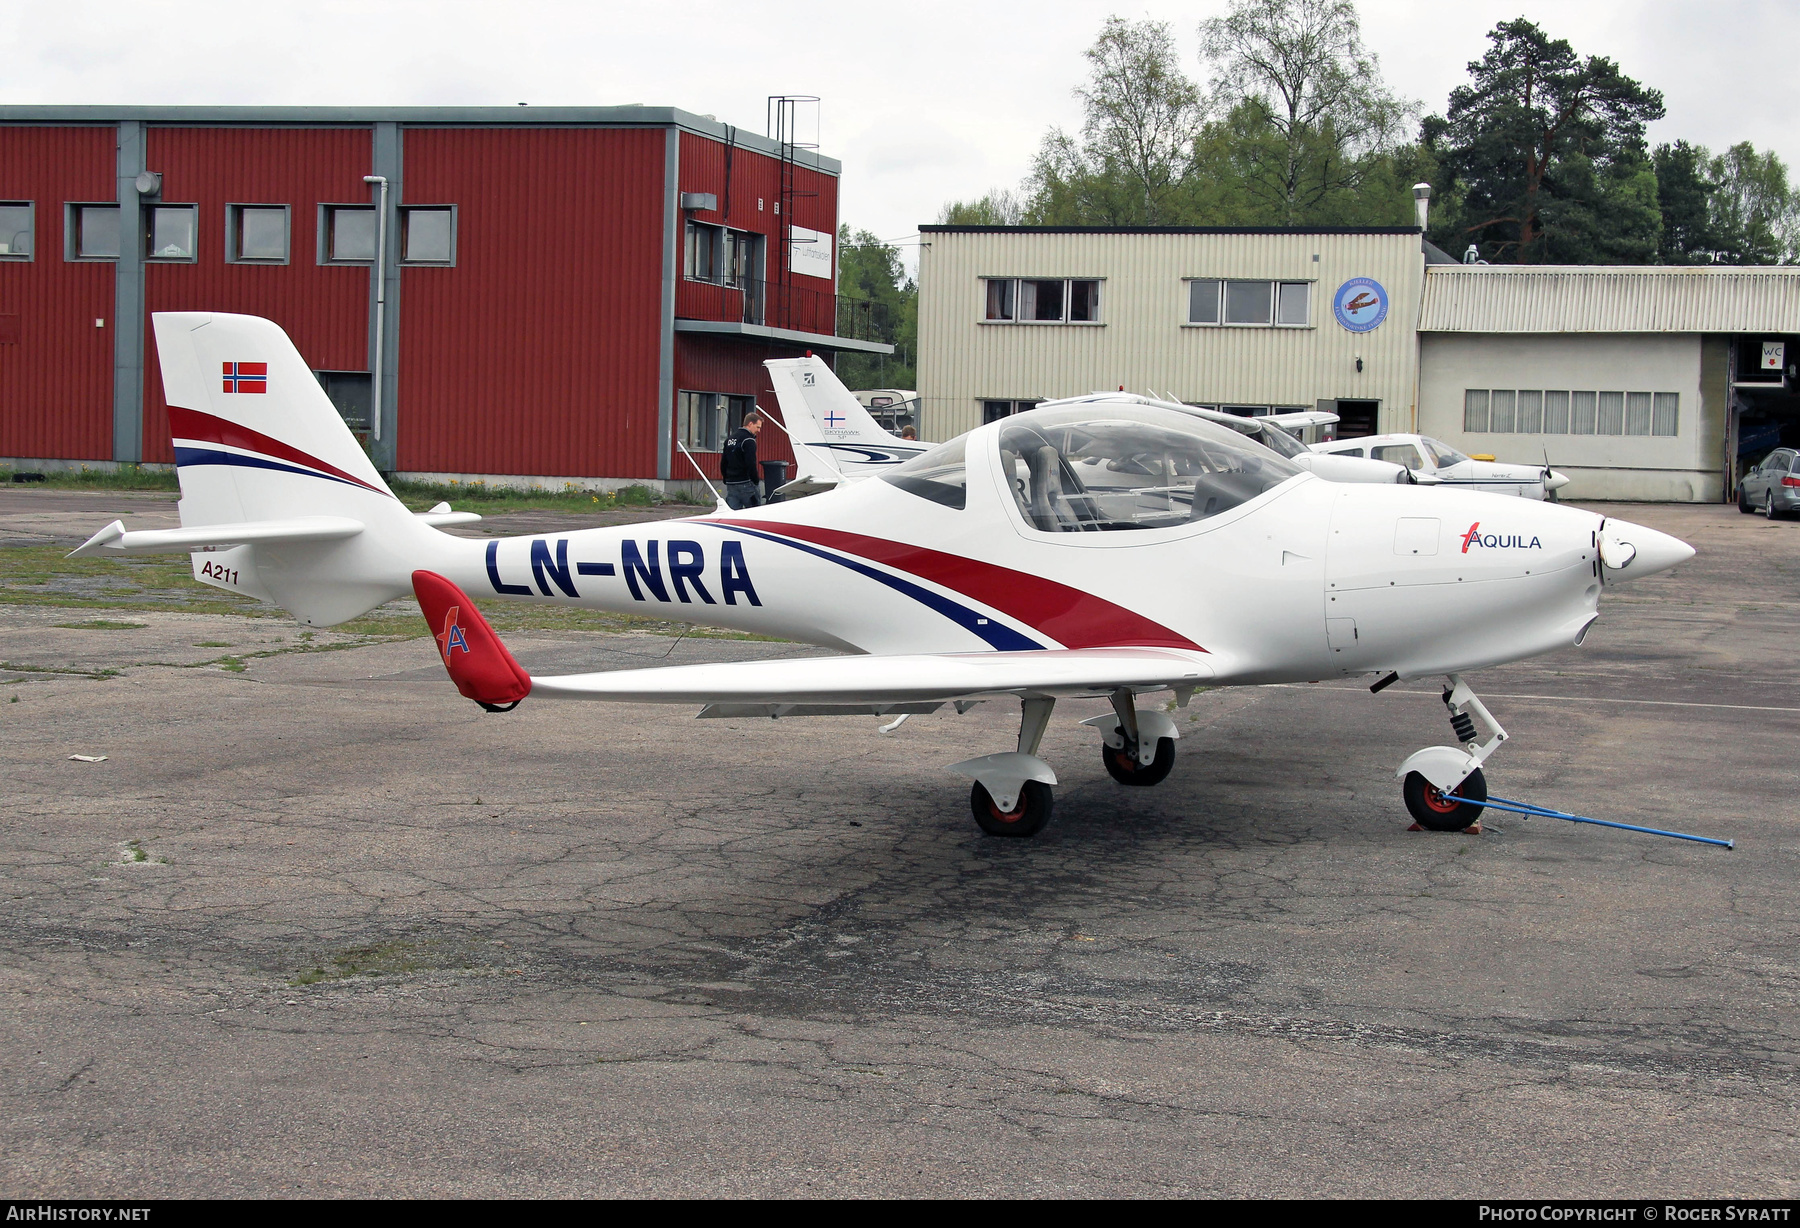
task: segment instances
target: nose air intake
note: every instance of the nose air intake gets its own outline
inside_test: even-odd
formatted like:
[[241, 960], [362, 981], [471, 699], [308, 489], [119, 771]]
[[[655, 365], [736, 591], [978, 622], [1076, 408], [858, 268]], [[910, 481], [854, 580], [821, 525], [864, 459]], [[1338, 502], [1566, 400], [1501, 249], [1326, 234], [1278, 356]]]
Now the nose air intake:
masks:
[[1609, 518], [1602, 523], [1599, 535], [1599, 545], [1604, 577], [1609, 583], [1636, 579], [1670, 569], [1694, 557], [1695, 549], [1676, 537], [1630, 522]]

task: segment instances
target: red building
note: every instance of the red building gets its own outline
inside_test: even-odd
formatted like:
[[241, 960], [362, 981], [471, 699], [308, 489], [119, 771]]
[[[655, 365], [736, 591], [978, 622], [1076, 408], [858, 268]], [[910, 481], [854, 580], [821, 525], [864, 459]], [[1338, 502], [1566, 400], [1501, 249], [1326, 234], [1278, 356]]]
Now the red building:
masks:
[[[813, 152], [671, 108], [0, 108], [0, 464], [174, 461], [149, 326], [150, 312], [211, 310], [265, 315], [285, 328], [383, 469], [405, 477], [496, 476], [619, 485], [694, 481], [679, 438], [716, 480], [718, 442], [756, 400], [773, 407], [763, 360], [837, 351], [891, 352], [867, 334], [865, 314], [843, 310], [835, 291], [838, 163]], [[779, 431], [763, 435], [764, 456], [788, 456]]]

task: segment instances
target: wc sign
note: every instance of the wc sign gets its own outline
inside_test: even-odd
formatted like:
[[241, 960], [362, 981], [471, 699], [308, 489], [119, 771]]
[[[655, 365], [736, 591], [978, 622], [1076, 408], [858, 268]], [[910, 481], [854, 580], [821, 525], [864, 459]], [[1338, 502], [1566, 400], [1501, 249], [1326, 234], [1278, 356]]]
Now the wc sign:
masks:
[[1785, 343], [1780, 341], [1764, 341], [1761, 346], [1761, 369], [1767, 371], [1781, 371], [1785, 364]]

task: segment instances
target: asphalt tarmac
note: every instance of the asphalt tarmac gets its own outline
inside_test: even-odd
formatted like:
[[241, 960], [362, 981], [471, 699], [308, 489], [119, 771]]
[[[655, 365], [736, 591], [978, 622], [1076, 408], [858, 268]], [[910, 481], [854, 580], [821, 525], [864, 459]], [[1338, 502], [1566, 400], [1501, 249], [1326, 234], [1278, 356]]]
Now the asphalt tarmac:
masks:
[[[0, 1192], [7, 1196], [474, 1195], [1789, 1196], [1800, 1193], [1796, 1071], [1800, 1058], [1800, 832], [1795, 821], [1800, 525], [1740, 516], [1734, 508], [1615, 506], [1606, 510], [1684, 536], [1701, 554], [1675, 572], [1609, 591], [1587, 645], [1471, 680], [1513, 736], [1489, 764], [1493, 792], [1606, 818], [1736, 839], [1736, 851], [1490, 812], [1483, 835], [1410, 833], [1392, 769], [1414, 748], [1450, 739], [1434, 683], [1203, 692], [1184, 713], [1178, 765], [1160, 788], [1125, 790], [1106, 777], [1081, 703], [1060, 705], [1044, 745], [1061, 778], [1052, 826], [1031, 841], [983, 838], [948, 762], [1012, 746], [1018, 713], [995, 703], [877, 733], [875, 718], [695, 721], [689, 708], [533, 703], [492, 716], [454, 695], [427, 639], [317, 652], [276, 621], [132, 611], [133, 630], [68, 629], [69, 610], [0, 605], [0, 722]], [[574, 669], [815, 653], [789, 644], [546, 631], [513, 643], [530, 669]], [[192, 663], [232, 636], [282, 649], [238, 673]], [[45, 540], [92, 531], [85, 520], [26, 526]]]

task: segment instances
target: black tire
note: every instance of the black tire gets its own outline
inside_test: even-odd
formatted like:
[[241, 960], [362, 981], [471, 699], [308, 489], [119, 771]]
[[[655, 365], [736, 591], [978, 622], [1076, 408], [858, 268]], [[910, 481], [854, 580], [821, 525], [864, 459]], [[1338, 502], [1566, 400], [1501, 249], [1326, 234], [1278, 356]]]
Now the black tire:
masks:
[[[1447, 801], [1429, 781], [1417, 771], [1408, 774], [1403, 783], [1403, 795], [1410, 814], [1421, 827], [1434, 831], [1460, 831], [1475, 825], [1486, 807], [1467, 801]], [[1483, 774], [1478, 768], [1453, 791], [1461, 798], [1485, 801], [1488, 795]]]
[[1738, 510], [1743, 514], [1751, 514], [1756, 510], [1746, 501], [1744, 489], [1740, 486], [1737, 502]]
[[1001, 811], [985, 787], [978, 780], [971, 790], [971, 805], [974, 816], [982, 831], [991, 836], [1014, 837], [1028, 837], [1036, 835], [1048, 824], [1052, 814], [1053, 794], [1051, 786], [1039, 781], [1027, 781], [1022, 788], [1014, 810], [1010, 812]]
[[1764, 504], [1761, 510], [1766, 519], [1773, 521], [1779, 518], [1780, 514], [1775, 510], [1773, 494], [1772, 490], [1765, 494]]
[[1123, 785], [1148, 787], [1159, 784], [1169, 775], [1175, 760], [1174, 738], [1158, 738], [1155, 756], [1151, 764], [1145, 766], [1126, 748], [1115, 749], [1103, 743], [1101, 749], [1104, 765], [1114, 780]]

